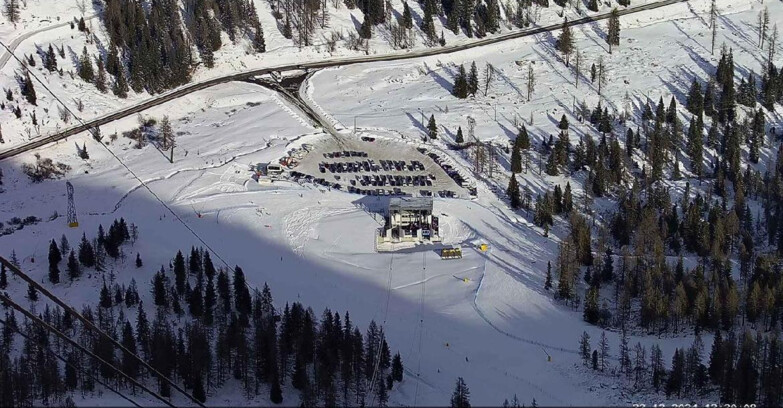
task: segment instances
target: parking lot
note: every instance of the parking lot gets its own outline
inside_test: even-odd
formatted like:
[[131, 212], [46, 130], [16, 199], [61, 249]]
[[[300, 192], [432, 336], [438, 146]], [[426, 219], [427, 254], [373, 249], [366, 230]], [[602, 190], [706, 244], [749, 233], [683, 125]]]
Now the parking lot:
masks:
[[325, 138], [314, 144], [311, 151], [299, 161], [298, 165], [291, 169], [291, 176], [296, 179], [301, 179], [335, 189], [352, 193], [367, 195], [394, 195], [456, 197], [468, 197], [471, 189], [462, 187], [459, 183], [466, 184], [460, 174], [441, 161], [437, 155], [423, 148], [416, 148], [408, 144], [365, 136], [357, 139], [343, 138], [339, 144], [334, 138]]

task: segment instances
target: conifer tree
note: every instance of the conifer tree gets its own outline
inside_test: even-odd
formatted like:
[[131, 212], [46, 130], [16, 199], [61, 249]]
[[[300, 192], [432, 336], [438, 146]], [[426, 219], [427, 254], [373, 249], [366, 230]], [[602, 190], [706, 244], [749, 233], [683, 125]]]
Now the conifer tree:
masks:
[[82, 54], [79, 60], [78, 75], [86, 82], [93, 82], [94, 78], [94, 72], [91, 59], [87, 51], [86, 45], [85, 47], [84, 45]]
[[551, 262], [549, 260], [547, 263], [547, 269], [544, 287], [548, 292], [552, 286]]
[[106, 82], [107, 81], [106, 72], [103, 60], [100, 56], [96, 57], [98, 69], [97, 75], [95, 79], [95, 84], [97, 89], [102, 93], [106, 93], [108, 88]]
[[183, 295], [185, 292], [185, 288], [187, 280], [186, 269], [185, 264], [184, 257], [181, 251], [178, 251], [175, 257], [173, 267], [175, 278], [175, 285], [178, 294]]
[[689, 91], [686, 103], [686, 107], [688, 111], [695, 115], [698, 115], [702, 113], [704, 109], [704, 104], [701, 86], [699, 79], [694, 78]]
[[517, 209], [521, 206], [520, 193], [520, 189], [518, 183], [516, 179], [515, 174], [512, 173], [506, 192], [510, 200], [510, 204], [513, 209]]
[[26, 72], [23, 81], [21, 93], [25, 97], [28, 102], [33, 105], [37, 105], [37, 97], [35, 89], [32, 81], [30, 77], [29, 72]]
[[468, 97], [469, 91], [468, 79], [463, 65], [460, 66], [454, 80], [454, 86], [453, 84], [452, 94], [457, 97], [463, 99]]
[[591, 353], [590, 338], [589, 334], [584, 330], [579, 343], [580, 354], [582, 358], [584, 366], [589, 365]]
[[511, 161], [511, 173], [522, 173], [522, 160], [520, 148], [516, 142], [515, 142], [512, 148]]
[[609, 363], [609, 347], [608, 340], [604, 331], [602, 331], [601, 339], [599, 344], [600, 370], [605, 372], [608, 367]]
[[33, 285], [32, 284], [28, 284], [27, 298], [32, 302], [36, 302], [38, 300], [38, 296], [37, 291]]
[[53, 48], [50, 43], [48, 49], [46, 53], [46, 57], [44, 66], [48, 71], [53, 72], [57, 70], [57, 62], [56, 55]]
[[81, 264], [86, 267], [91, 267], [95, 266], [95, 256], [94, 249], [91, 243], [86, 239], [86, 235], [83, 233], [82, 239], [79, 246], [78, 253], [78, 257]]
[[253, 46], [257, 53], [262, 53], [266, 51], [266, 47], [265, 43], [263, 30], [259, 21], [256, 19], [254, 30], [255, 33], [253, 39]]
[[20, 5], [19, 0], [5, 0], [3, 12], [4, 16], [5, 15], [9, 22], [15, 25], [20, 19]]
[[451, 400], [451, 408], [470, 408], [470, 394], [469, 390], [462, 377], [458, 377], [454, 392], [453, 392]]
[[77, 278], [81, 275], [80, 266], [78, 261], [73, 250], [71, 250], [69, 254], [68, 259], [67, 267], [69, 279], [72, 281]]
[[4, 290], [7, 288], [8, 284], [7, 273], [5, 264], [0, 264], [0, 289]]
[[617, 8], [613, 8], [610, 14], [608, 21], [607, 35], [606, 40], [609, 46], [609, 51], [611, 55], [614, 46], [620, 46], [620, 22], [619, 13]]
[[48, 258], [49, 264], [49, 281], [54, 284], [59, 283], [60, 279], [59, 263], [62, 259], [62, 256], [58, 247], [54, 239], [52, 239], [50, 243]]
[[455, 137], [455, 143], [460, 144], [464, 143], [464, 137], [460, 126], [459, 128], [458, 126], [458, 130]]
[[393, 380], [398, 382], [402, 381], [403, 377], [403, 366], [399, 352], [394, 355], [392, 362], [392, 371], [391, 375]]
[[432, 140], [437, 138], [438, 132], [437, 125], [435, 121], [434, 115], [430, 115], [432, 116], [430, 117], [427, 125], [428, 137]]
[[412, 15], [409, 7], [407, 2], [406, 0], [403, 4], [402, 26], [406, 28], [407, 29], [412, 29], [413, 25]]
[[573, 43], [573, 38], [572, 33], [566, 17], [563, 24], [560, 35], [557, 42], [557, 48], [563, 55], [567, 68], [569, 65], [570, 56], [573, 51], [574, 46]]
[[128, 94], [129, 88], [124, 72], [121, 70], [116, 74], [116, 79], [113, 85], [112, 90], [114, 95], [122, 99], [127, 98]]
[[469, 94], [475, 96], [478, 89], [479, 83], [477, 69], [476, 65], [474, 60], [471, 66], [470, 72], [467, 78], [467, 85]]

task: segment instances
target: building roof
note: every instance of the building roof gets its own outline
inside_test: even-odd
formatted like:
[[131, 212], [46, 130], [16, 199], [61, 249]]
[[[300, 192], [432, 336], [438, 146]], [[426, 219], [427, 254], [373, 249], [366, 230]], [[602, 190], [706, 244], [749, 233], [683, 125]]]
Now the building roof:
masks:
[[392, 197], [389, 202], [389, 210], [414, 210], [419, 211], [426, 210], [432, 213], [433, 205], [433, 199], [430, 197]]

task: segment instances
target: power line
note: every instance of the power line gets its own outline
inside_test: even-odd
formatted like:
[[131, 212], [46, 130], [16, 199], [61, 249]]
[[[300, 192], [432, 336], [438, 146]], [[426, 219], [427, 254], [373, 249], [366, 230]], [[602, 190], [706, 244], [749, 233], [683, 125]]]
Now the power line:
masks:
[[73, 308], [69, 306], [19, 269], [14, 265], [4, 258], [0, 256], [0, 263], [6, 266], [10, 271], [33, 287], [62, 308], [66, 313], [70, 313], [83, 323], [87, 327], [98, 333], [104, 338], [109, 341], [122, 351], [136, 360], [162, 381], [166, 382], [173, 388], [201, 407], [206, 408], [201, 402], [196, 399], [173, 381], [161, 373], [137, 355], [129, 350], [115, 339], [96, 326], [93, 322], [87, 319]]
[[[111, 391], [120, 397], [126, 400], [138, 408], [142, 408], [143, 407], [130, 398], [126, 396], [113, 387], [103, 381], [94, 373], [87, 370], [82, 370], [85, 374], [89, 374], [95, 382], [101, 385], [105, 388]], [[33, 341], [28, 335], [23, 332], [15, 324], [10, 324], [3, 319], [0, 319], [0, 323], [16, 332], [24, 338], [28, 340]], [[80, 368], [75, 366], [66, 359], [57, 353], [50, 347], [46, 347], [46, 350], [66, 365], [78, 371]]]
[[175, 406], [158, 394], [151, 390], [110, 363], [104, 360], [84, 347], [49, 324], [16, 303], [3, 292], [0, 296], [0, 300], [36, 323], [72, 345], [84, 353], [89, 355], [101, 363], [110, 368], [143, 390], [149, 393], [154, 397], [170, 407], [175, 408]]
[[[158, 195], [154, 193], [148, 185], [132, 170], [100, 139], [100, 134], [92, 127], [88, 127], [82, 119], [71, 110], [35, 73], [26, 68], [27, 73], [32, 75], [44, 88], [58, 102], [84, 127], [92, 134], [93, 138], [131, 174], [159, 203], [165, 208], [194, 236], [228, 268], [231, 268], [227, 261], [217, 252], [203, 239], [168, 206]], [[17, 61], [24, 66], [24, 64], [2, 41], [0, 43], [9, 53]]]
[[[375, 350], [377, 355], [375, 365], [369, 386], [369, 391], [374, 391], [374, 387], [379, 369], [382, 356], [382, 347], [385, 336], [378, 336], [378, 345]], [[387, 294], [386, 303], [383, 322], [381, 326], [381, 332], [387, 320], [390, 300], [392, 277], [394, 253], [391, 253], [387, 286]], [[373, 396], [370, 406], [374, 405], [375, 399], [375, 393]], [[385, 387], [385, 384], [381, 383], [381, 387]]]

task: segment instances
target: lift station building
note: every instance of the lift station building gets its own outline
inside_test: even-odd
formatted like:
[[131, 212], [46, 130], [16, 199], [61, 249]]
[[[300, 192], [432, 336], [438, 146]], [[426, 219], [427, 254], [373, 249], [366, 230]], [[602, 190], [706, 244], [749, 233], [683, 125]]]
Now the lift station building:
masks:
[[382, 238], [383, 242], [435, 242], [440, 241], [438, 225], [438, 218], [433, 215], [433, 199], [429, 197], [395, 197], [390, 199]]

